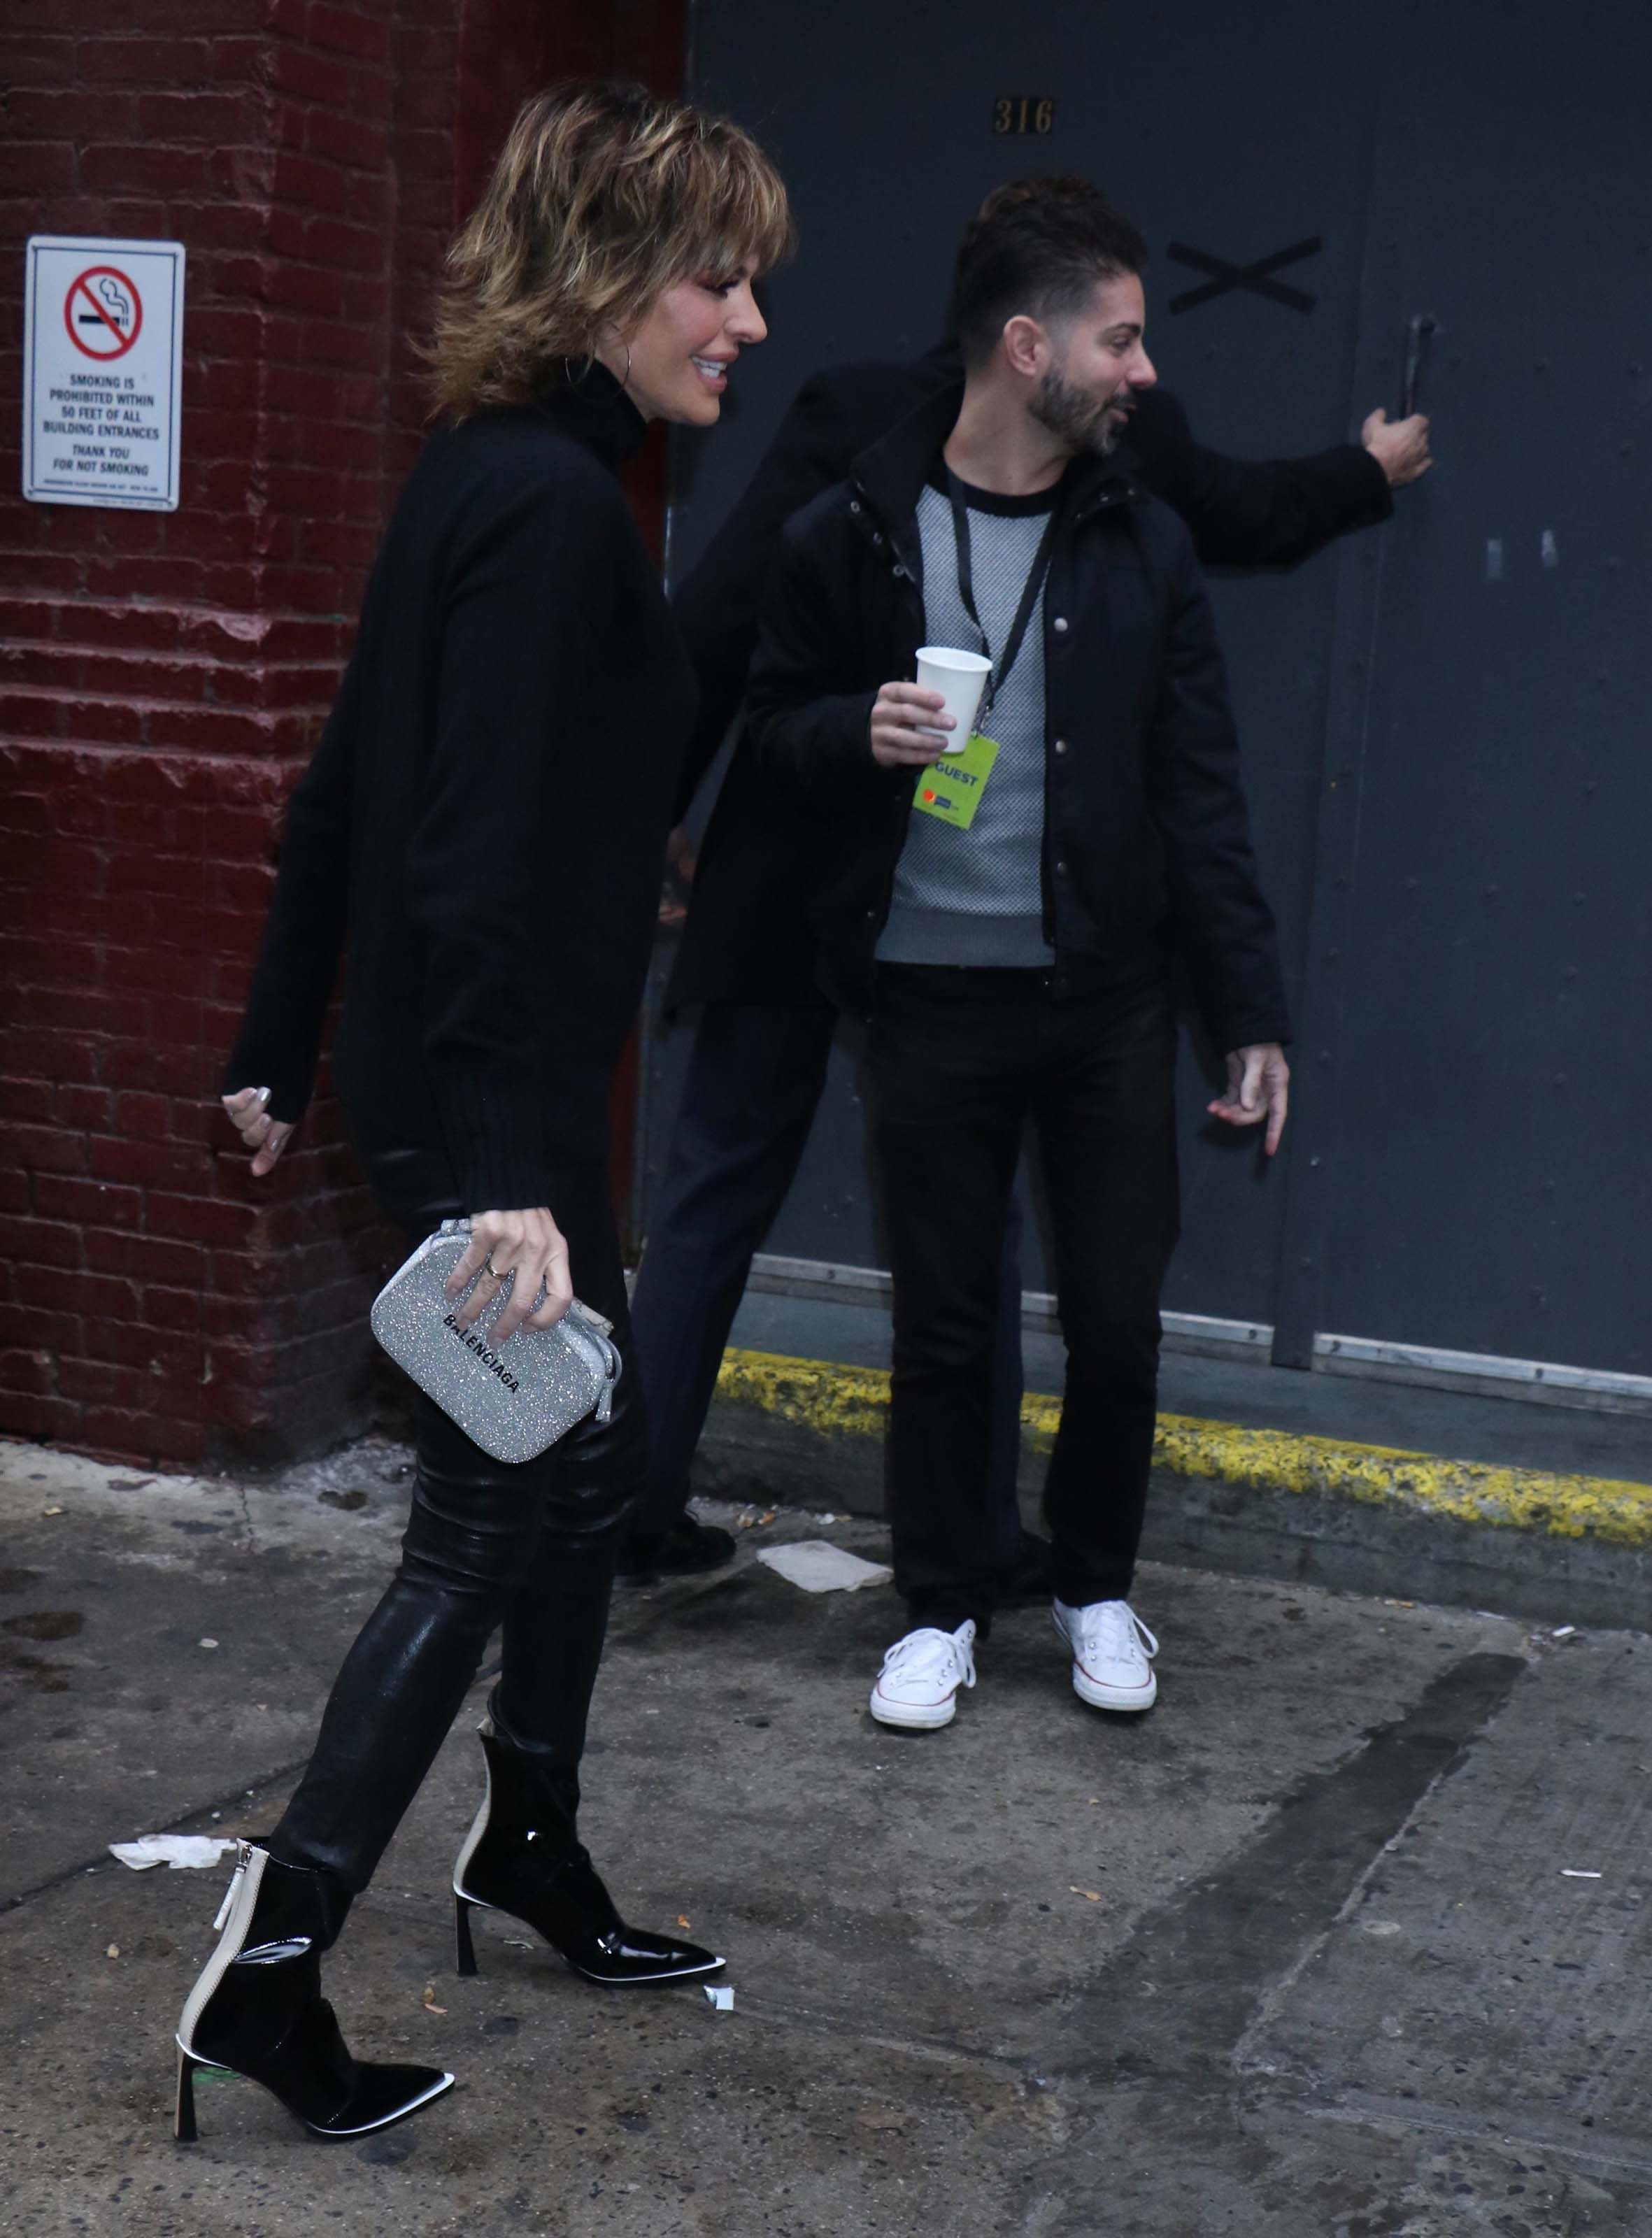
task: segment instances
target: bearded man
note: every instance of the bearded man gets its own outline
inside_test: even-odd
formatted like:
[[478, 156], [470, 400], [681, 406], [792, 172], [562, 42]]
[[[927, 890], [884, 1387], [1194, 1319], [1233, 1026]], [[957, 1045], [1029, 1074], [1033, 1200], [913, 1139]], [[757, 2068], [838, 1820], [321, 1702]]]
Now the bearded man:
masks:
[[[1046, 1484], [1056, 1624], [1085, 1703], [1131, 1712], [1154, 1702], [1153, 1637], [1129, 1603], [1154, 1435], [1161, 1286], [1178, 1227], [1173, 1096], [1178, 956], [1230, 1077], [1211, 1112], [1235, 1125], [1264, 1124], [1271, 1154], [1285, 1122], [1289, 1026], [1272, 917], [1257, 881], [1225, 675], [1191, 539], [1178, 515], [1116, 469], [1108, 455], [1156, 374], [1144, 347], [1143, 236], [1100, 195], [1066, 180], [1005, 196], [971, 227], [959, 258], [951, 315], [965, 374], [859, 456], [851, 478], [810, 504], [788, 525], [750, 679], [747, 733], [761, 771], [819, 834], [806, 904], [828, 995], [868, 1018], [866, 1055], [893, 1288], [893, 1373], [887, 1485], [896, 1577], [911, 1626], [884, 1658], [870, 1706], [884, 1724], [927, 1730], [950, 1723], [990, 1627], [999, 1581], [989, 1487], [993, 1361], [1005, 1220], [1026, 1122], [1039, 1142], [1068, 1361], [1062, 1422]], [[941, 695], [910, 682], [920, 645], [976, 652], [992, 665], [972, 735], [954, 738]]]

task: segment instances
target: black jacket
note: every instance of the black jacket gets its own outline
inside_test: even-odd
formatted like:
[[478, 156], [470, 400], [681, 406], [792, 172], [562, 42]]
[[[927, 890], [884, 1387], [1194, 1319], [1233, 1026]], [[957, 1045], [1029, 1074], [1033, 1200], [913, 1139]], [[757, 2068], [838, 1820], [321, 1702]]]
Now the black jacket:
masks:
[[[856, 364], [815, 375], [801, 388], [749, 484], [672, 600], [700, 686], [700, 705], [679, 791], [680, 815], [739, 712], [757, 639], [759, 612], [786, 521], [814, 497], [845, 479], [859, 454], [962, 374], [956, 351], [945, 345], [914, 361]], [[1392, 513], [1392, 495], [1381, 466], [1355, 443], [1285, 461], [1238, 461], [1197, 443], [1180, 403], [1158, 387], [1140, 397], [1118, 462], [1183, 516], [1203, 562], [1244, 566], [1295, 565], [1343, 533], [1383, 520]], [[813, 943], [794, 898], [808, 859], [808, 833], [764, 787], [744, 746], [734, 753], [706, 836], [672, 992], [674, 1003], [725, 999], [795, 1003], [816, 999]]]
[[368, 587], [357, 643], [318, 750], [291, 797], [275, 891], [226, 1089], [269, 1084], [274, 1117], [296, 1121], [310, 1096], [327, 1006], [347, 937], [350, 961], [335, 1064], [352, 1133], [363, 1150], [389, 1140], [445, 1152], [468, 1211], [544, 1204], [553, 1169], [604, 1154], [607, 1080], [640, 1000], [657, 910], [659, 865], [695, 696], [693, 674], [616, 478], [645, 425], [611, 376], [597, 367], [578, 382], [552, 382], [539, 406], [481, 413], [431, 438], [398, 500]]
[[[1272, 916], [1257, 886], [1224, 670], [1191, 537], [1177, 516], [1099, 458], [1076, 460], [1067, 475], [1045, 599], [1046, 799], [1042, 868], [1044, 935], [1058, 953], [1107, 954], [1171, 937], [1184, 958], [1205, 1025], [1218, 1049], [1290, 1037]], [[861, 457], [850, 480], [816, 500], [786, 530], [779, 569], [765, 608], [747, 699], [752, 749], [767, 780], [822, 825], [805, 904], [830, 992], [848, 1006], [864, 1007], [911, 811], [916, 771], [879, 768], [866, 743], [869, 713], [880, 683], [911, 673], [925, 625], [916, 504], [957, 417], [962, 389], [942, 392]]]

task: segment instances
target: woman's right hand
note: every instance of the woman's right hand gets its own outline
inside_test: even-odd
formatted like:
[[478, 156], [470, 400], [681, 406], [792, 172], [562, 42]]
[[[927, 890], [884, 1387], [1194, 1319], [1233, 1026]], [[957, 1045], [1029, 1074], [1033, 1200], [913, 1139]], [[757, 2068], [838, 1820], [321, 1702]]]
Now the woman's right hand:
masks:
[[222, 1096], [221, 1102], [240, 1134], [244, 1143], [254, 1153], [250, 1170], [254, 1176], [262, 1178], [272, 1171], [295, 1130], [294, 1123], [274, 1121], [267, 1116], [270, 1090], [267, 1088], [249, 1088]]
[[[547, 1207], [521, 1210], [485, 1212], [472, 1216], [470, 1242], [445, 1284], [447, 1296], [454, 1300], [478, 1272], [483, 1276], [455, 1318], [461, 1327], [468, 1328], [476, 1321], [513, 1273], [515, 1279], [508, 1301], [489, 1330], [489, 1342], [497, 1349], [520, 1328], [549, 1328], [564, 1316], [574, 1299], [567, 1244]], [[528, 1310], [543, 1284], [546, 1294], [538, 1310]]]
[[945, 703], [942, 694], [905, 682], [889, 682], [880, 687], [869, 719], [869, 736], [872, 755], [882, 768], [934, 765], [945, 751], [945, 733], [956, 728], [953, 719], [944, 712]]

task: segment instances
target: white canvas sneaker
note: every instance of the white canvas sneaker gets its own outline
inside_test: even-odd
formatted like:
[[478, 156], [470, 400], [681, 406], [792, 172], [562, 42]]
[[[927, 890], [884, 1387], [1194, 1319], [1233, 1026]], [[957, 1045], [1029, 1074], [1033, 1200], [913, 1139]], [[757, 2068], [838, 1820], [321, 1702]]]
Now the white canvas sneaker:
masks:
[[935, 1729], [948, 1724], [955, 1715], [957, 1690], [976, 1685], [972, 1652], [976, 1626], [968, 1619], [953, 1632], [926, 1626], [906, 1634], [888, 1649], [870, 1698], [871, 1715], [884, 1725], [911, 1729]]
[[1158, 1687], [1150, 1659], [1158, 1652], [1158, 1640], [1125, 1600], [1107, 1600], [1075, 1608], [1057, 1599], [1051, 1607], [1054, 1626], [1071, 1651], [1071, 1683], [1079, 1698], [1091, 1705], [1122, 1712], [1143, 1712], [1154, 1703]]

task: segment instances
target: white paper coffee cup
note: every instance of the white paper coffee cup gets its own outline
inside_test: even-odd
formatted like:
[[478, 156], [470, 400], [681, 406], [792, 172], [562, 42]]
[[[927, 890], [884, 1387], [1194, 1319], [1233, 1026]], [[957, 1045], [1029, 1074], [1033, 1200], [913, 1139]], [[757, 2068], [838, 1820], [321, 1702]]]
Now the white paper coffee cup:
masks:
[[942, 693], [945, 701], [945, 712], [953, 718], [957, 728], [946, 735], [945, 752], [957, 753], [965, 751], [992, 665], [989, 659], [972, 651], [926, 646], [917, 652], [917, 683], [919, 688]]

